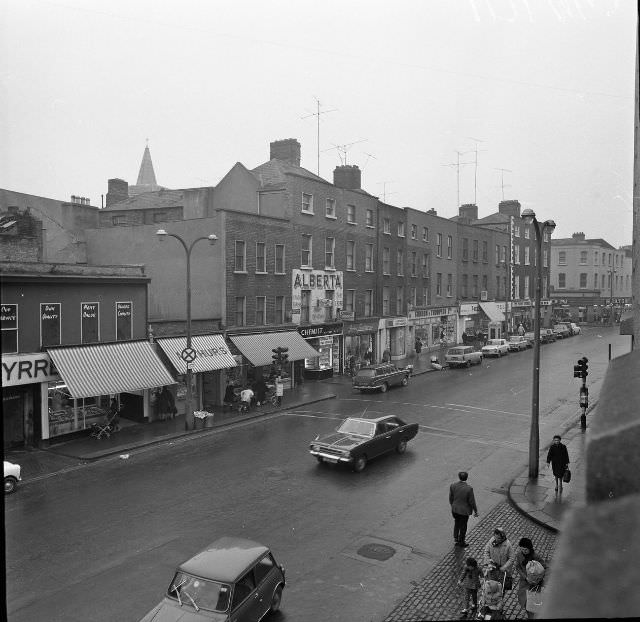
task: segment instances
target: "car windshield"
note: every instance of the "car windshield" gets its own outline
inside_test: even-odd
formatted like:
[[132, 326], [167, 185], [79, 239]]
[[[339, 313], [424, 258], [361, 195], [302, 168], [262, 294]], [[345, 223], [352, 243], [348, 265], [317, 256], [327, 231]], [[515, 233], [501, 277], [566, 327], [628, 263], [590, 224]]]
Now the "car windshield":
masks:
[[453, 348], [448, 351], [448, 354], [453, 355], [463, 355], [465, 352], [465, 350], [460, 348]]
[[231, 590], [230, 586], [227, 584], [206, 580], [181, 572], [177, 572], [167, 591], [167, 596], [172, 599], [177, 601], [181, 604], [187, 604], [192, 606], [197, 609], [203, 609], [212, 611], [223, 612], [227, 611], [229, 606], [229, 598]]
[[510, 341], [515, 342], [521, 341], [522, 339], [522, 337], [520, 336], [512, 336], [511, 338], [510, 336]]
[[373, 378], [375, 375], [375, 370], [373, 369], [362, 369], [358, 371], [357, 376], [358, 377], [369, 378]]
[[501, 344], [501, 340], [500, 340], [492, 339], [494, 340], [489, 340], [487, 343], [487, 345], [499, 345]]
[[358, 419], [353, 419], [349, 418], [341, 424], [337, 431], [341, 433], [361, 436], [367, 438], [371, 438], [374, 436], [375, 428], [375, 422]]

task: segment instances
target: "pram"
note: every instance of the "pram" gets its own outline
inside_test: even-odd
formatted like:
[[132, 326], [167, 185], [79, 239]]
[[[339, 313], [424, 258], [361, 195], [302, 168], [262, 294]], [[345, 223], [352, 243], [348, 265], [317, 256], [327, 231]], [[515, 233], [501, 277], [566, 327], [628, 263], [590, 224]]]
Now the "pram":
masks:
[[477, 616], [477, 620], [492, 620], [503, 619], [503, 609], [504, 589], [507, 573], [501, 571], [493, 564], [483, 567], [483, 573], [481, 579], [481, 589], [479, 592]]
[[114, 412], [107, 415], [104, 423], [93, 423], [92, 428], [91, 437], [98, 439], [100, 439], [104, 437], [109, 438], [111, 434], [117, 430], [117, 425], [119, 413], [118, 412]]

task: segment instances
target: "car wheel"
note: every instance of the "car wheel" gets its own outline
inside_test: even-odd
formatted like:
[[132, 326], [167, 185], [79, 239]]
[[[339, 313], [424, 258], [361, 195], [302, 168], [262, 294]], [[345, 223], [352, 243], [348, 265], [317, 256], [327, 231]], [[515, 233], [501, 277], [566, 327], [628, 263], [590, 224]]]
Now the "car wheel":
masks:
[[406, 439], [401, 439], [396, 448], [397, 453], [399, 454], [403, 454], [406, 450], [407, 446], [407, 442]]
[[367, 462], [367, 460], [366, 456], [362, 454], [356, 457], [353, 464], [353, 470], [356, 472], [362, 472], [366, 466]]
[[403, 377], [403, 378], [401, 383], [403, 387], [406, 387], [408, 384], [409, 383], [408, 376]]
[[281, 605], [282, 597], [282, 586], [279, 585], [274, 591], [271, 601], [270, 608], [270, 612], [275, 612], [279, 611]]
[[4, 480], [4, 490], [5, 494], [9, 494], [15, 491], [17, 487], [17, 481], [15, 478], [11, 477], [5, 477]]
[[324, 461], [322, 457], [320, 456], [316, 456], [317, 461], [321, 464]]
[[384, 393], [388, 390], [388, 385], [387, 383], [383, 383], [380, 388], [380, 390], [383, 394]]

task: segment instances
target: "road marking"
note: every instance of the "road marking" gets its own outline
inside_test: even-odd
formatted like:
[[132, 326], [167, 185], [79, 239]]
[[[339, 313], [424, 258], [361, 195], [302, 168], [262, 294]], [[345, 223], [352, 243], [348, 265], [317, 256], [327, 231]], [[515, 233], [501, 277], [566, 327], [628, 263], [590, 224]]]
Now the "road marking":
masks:
[[492, 409], [473, 406], [469, 405], [447, 404], [447, 406], [453, 406], [478, 410], [494, 413], [524, 417], [530, 418], [530, 414], [515, 413], [507, 411], [503, 411]]
[[432, 427], [434, 426], [419, 425], [420, 429], [431, 435], [450, 438], [453, 437], [470, 442], [489, 445], [493, 445], [506, 448], [519, 450], [519, 451], [523, 452], [527, 451], [526, 448], [521, 448], [522, 444], [514, 441], [498, 441], [485, 438], [480, 436], [456, 432], [450, 430]]

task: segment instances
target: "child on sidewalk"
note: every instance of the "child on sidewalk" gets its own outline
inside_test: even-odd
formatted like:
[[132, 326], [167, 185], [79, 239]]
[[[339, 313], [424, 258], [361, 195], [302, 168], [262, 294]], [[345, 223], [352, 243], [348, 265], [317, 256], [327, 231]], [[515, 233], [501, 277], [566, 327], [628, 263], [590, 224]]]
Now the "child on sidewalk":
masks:
[[[477, 562], [473, 557], [469, 557], [464, 561], [463, 570], [457, 585], [464, 587], [465, 591], [464, 607], [461, 612], [463, 614], [472, 613], [477, 610], [478, 602], [478, 590], [480, 586], [480, 570]], [[469, 609], [469, 603], [470, 599], [472, 603], [471, 609]]]

